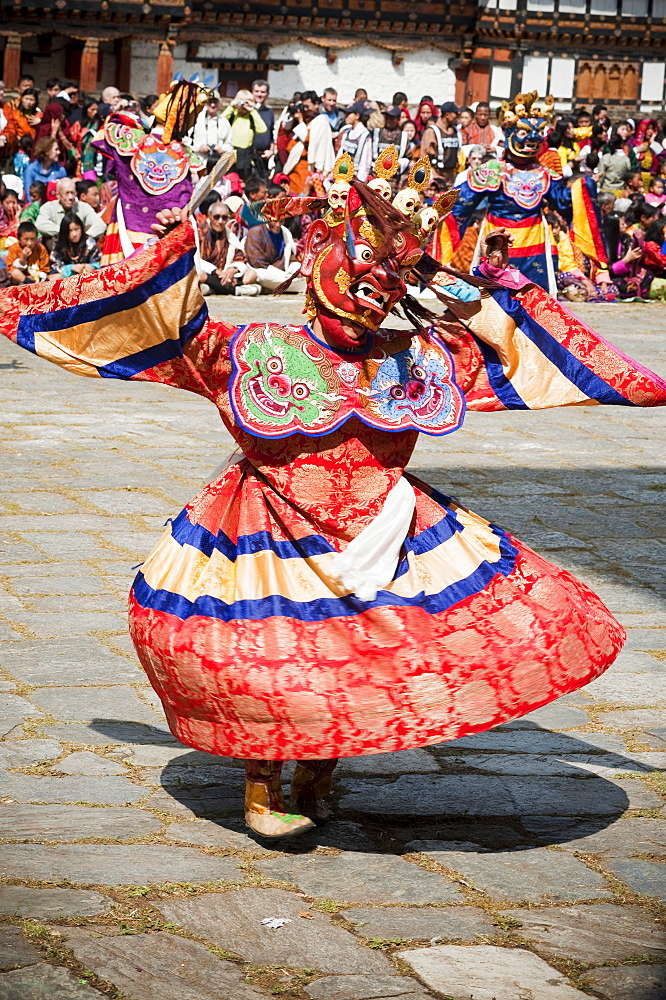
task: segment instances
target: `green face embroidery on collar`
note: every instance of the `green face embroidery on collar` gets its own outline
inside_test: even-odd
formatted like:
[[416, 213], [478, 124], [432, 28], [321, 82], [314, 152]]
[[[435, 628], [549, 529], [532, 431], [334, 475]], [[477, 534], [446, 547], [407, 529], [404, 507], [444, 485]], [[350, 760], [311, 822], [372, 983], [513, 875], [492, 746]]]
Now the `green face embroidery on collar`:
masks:
[[301, 335], [291, 338], [287, 327], [281, 330], [282, 338], [273, 335], [267, 324], [263, 329], [256, 327], [239, 345], [233, 356], [240, 377], [234, 380], [234, 403], [260, 433], [272, 435], [277, 431], [279, 435], [304, 427], [314, 428], [327, 422], [338, 408], [343, 397], [337, 394], [338, 381], [330, 364], [319, 347]]

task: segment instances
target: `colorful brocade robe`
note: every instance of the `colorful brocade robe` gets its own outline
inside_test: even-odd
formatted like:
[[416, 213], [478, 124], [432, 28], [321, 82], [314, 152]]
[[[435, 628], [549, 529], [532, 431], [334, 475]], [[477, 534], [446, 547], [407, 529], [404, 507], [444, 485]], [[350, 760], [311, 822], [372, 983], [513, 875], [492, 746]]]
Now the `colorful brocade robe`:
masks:
[[513, 241], [509, 253], [510, 263], [531, 281], [553, 294], [557, 294], [552, 258], [550, 232], [543, 213], [546, 204], [563, 215], [572, 225], [573, 239], [584, 253], [603, 268], [608, 265], [600, 231], [600, 223], [596, 201], [596, 185], [589, 177], [580, 177], [570, 186], [540, 162], [523, 169], [506, 162], [490, 161], [468, 172], [467, 178], [459, 189], [459, 196], [452, 212], [462, 236], [475, 212], [485, 209], [486, 213], [479, 239], [492, 229], [505, 228], [510, 231]]
[[[242, 454], [240, 461], [225, 468], [176, 516], [142, 566], [130, 594], [129, 627], [141, 661], [164, 707], [171, 731], [185, 743], [208, 752], [266, 759], [317, 758], [376, 753], [436, 743], [501, 724], [587, 683], [610, 665], [625, 639], [622, 628], [590, 589], [509, 534], [405, 471], [419, 433], [445, 435], [459, 428], [466, 407], [477, 410], [523, 409], [586, 403], [652, 406], [666, 403], [666, 384], [624, 356], [535, 285], [514, 294], [501, 287], [464, 308], [473, 316], [462, 322], [448, 312], [436, 328], [417, 335], [402, 330], [383, 332], [358, 352], [338, 351], [317, 340], [311, 328], [260, 322], [238, 327], [209, 319], [193, 271], [193, 230], [186, 224], [126, 261], [76, 278], [11, 289], [0, 296], [0, 331], [21, 347], [78, 375], [167, 384], [196, 393], [215, 405]], [[372, 600], [361, 600], [335, 577], [335, 556], [372, 521], [403, 474], [415, 492], [415, 510], [393, 578]]]

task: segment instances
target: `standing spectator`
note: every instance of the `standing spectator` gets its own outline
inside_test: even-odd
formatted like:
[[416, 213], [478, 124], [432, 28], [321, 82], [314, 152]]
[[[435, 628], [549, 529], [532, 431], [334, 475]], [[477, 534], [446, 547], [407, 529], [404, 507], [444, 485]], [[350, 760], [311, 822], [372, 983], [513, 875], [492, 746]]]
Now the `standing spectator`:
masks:
[[28, 220], [20, 222], [17, 231], [17, 242], [11, 245], [8, 250], [5, 265], [12, 284], [32, 283], [46, 278], [50, 269], [49, 255], [42, 243], [38, 239], [38, 235], [36, 227], [33, 222]]
[[338, 94], [334, 88], [328, 87], [323, 92], [320, 104], [320, 112], [328, 118], [329, 123], [333, 136], [336, 136], [345, 124], [345, 112], [337, 103]]
[[36, 142], [33, 150], [34, 158], [26, 169], [24, 177], [24, 189], [30, 190], [33, 181], [40, 181], [46, 186], [51, 181], [55, 181], [66, 176], [66, 172], [59, 160], [59, 148], [57, 140], [48, 135]]
[[428, 156], [434, 176], [444, 180], [448, 187], [452, 186], [457, 171], [458, 155], [460, 148], [460, 141], [456, 127], [459, 110], [453, 102], [445, 102], [441, 107], [441, 118], [434, 122], [431, 122], [424, 132], [421, 143], [421, 154]]
[[[372, 155], [375, 160], [388, 146], [395, 145], [399, 150], [403, 147], [402, 136], [402, 129], [400, 125], [400, 119], [401, 109], [396, 105], [391, 105], [383, 111], [384, 126], [372, 129]], [[400, 182], [400, 176], [410, 167], [406, 156], [400, 160], [400, 170], [389, 180], [394, 194], [397, 193]]]
[[58, 181], [56, 186], [57, 200], [48, 202], [42, 206], [37, 217], [36, 224], [38, 230], [43, 236], [50, 237], [58, 236], [64, 216], [70, 213], [76, 215], [86, 235], [95, 239], [105, 233], [106, 226], [103, 221], [90, 206], [76, 201], [76, 189], [74, 180], [69, 178], [63, 178]]
[[231, 128], [233, 146], [236, 151], [236, 163], [234, 169], [243, 180], [247, 179], [254, 170], [255, 164], [253, 148], [256, 134], [267, 132], [265, 123], [256, 110], [254, 100], [249, 90], [239, 90], [232, 102], [223, 113], [223, 118], [227, 120]]
[[288, 157], [284, 165], [284, 172], [289, 176], [291, 193], [302, 194], [309, 174], [327, 175], [333, 168], [335, 157], [331, 130], [327, 116], [319, 113], [319, 96], [313, 91], [305, 91], [302, 95], [300, 108], [294, 111], [293, 118], [284, 125], [284, 129], [291, 132]]
[[159, 102], [159, 95], [151, 94], [139, 100], [140, 110], [139, 115], [143, 124], [146, 129], [149, 129], [153, 121], [154, 116], [153, 111], [155, 107]]
[[266, 126], [266, 132], [255, 134], [253, 146], [255, 167], [257, 173], [266, 180], [268, 179], [268, 162], [275, 150], [274, 142], [275, 124], [275, 117], [273, 111], [266, 106], [269, 90], [268, 82], [264, 80], [255, 80], [252, 85], [252, 95], [254, 99], [256, 110]]
[[77, 198], [79, 202], [88, 205], [95, 213], [99, 212], [101, 199], [99, 190], [95, 181], [85, 179], [77, 181], [75, 185]]
[[63, 87], [61, 80], [55, 77], [47, 79], [45, 86], [46, 100], [46, 104], [50, 103], [55, 100], [58, 94], [62, 91]]
[[486, 153], [496, 156], [502, 141], [502, 130], [490, 123], [490, 105], [484, 101], [477, 102], [473, 120], [461, 130], [461, 146], [476, 145], [482, 145]]
[[29, 201], [22, 210], [20, 217], [21, 221], [30, 221], [34, 222], [37, 217], [42, 204], [46, 202], [46, 184], [38, 180], [33, 180], [27, 188], [24, 185], [24, 189], [29, 197]]
[[101, 101], [99, 107], [99, 116], [103, 122], [111, 112], [118, 110], [121, 101], [120, 92], [117, 87], [107, 86], [102, 90]]
[[345, 125], [339, 133], [337, 148], [338, 153], [347, 152], [352, 158], [354, 162], [354, 174], [363, 184], [367, 182], [373, 164], [372, 147], [372, 140], [366, 125], [368, 112], [364, 102], [358, 101], [345, 109]]
[[611, 124], [607, 109], [604, 105], [595, 105], [592, 110], [592, 116], [593, 124], [600, 124], [606, 129], [610, 128]]
[[407, 96], [404, 92], [398, 92], [394, 93], [391, 104], [400, 108], [401, 112], [405, 113], [407, 119], [411, 120]]
[[220, 103], [218, 98], [213, 96], [208, 101], [205, 107], [198, 116], [193, 131], [193, 149], [206, 156], [208, 173], [223, 153], [230, 152], [233, 147], [232, 140], [232, 130], [228, 120], [220, 116]]
[[80, 124], [83, 120], [83, 109], [80, 104], [80, 91], [78, 85], [73, 82], [68, 82], [63, 88], [62, 93], [67, 96], [69, 103], [65, 108], [67, 120], [70, 125]]
[[295, 260], [296, 248], [292, 235], [287, 228], [280, 223], [271, 221], [251, 229], [245, 241], [244, 250], [248, 264], [255, 270], [256, 279], [262, 288], [268, 291], [273, 291], [295, 272], [299, 269], [299, 264]]
[[46, 136], [53, 138], [58, 143], [58, 160], [65, 167], [68, 161], [68, 154], [73, 148], [69, 125], [66, 120], [64, 110], [61, 104], [56, 102], [51, 102], [47, 106], [36, 130], [36, 137], [37, 143]]
[[437, 118], [437, 109], [433, 102], [429, 100], [422, 99], [419, 105], [414, 121], [419, 139], [425, 129], [431, 121]]
[[474, 112], [468, 107], [461, 109], [459, 115], [457, 127], [461, 138], [461, 145], [463, 144], [462, 139], [462, 134], [472, 123], [474, 119]]
[[454, 186], [459, 187], [467, 180], [470, 169], [479, 166], [483, 163], [486, 156], [486, 151], [483, 145], [470, 145], [467, 149], [465, 168], [456, 176]]
[[73, 210], [64, 215], [61, 221], [55, 244], [50, 256], [52, 270], [57, 276], [68, 277], [98, 269], [100, 265], [101, 252], [94, 237], [86, 235], [83, 221]]
[[248, 266], [240, 242], [230, 230], [231, 212], [222, 202], [215, 202], [209, 206], [207, 218], [200, 219], [198, 223], [200, 254], [204, 267], [200, 276], [201, 290], [204, 295], [256, 295], [261, 291], [256, 281], [256, 272]]

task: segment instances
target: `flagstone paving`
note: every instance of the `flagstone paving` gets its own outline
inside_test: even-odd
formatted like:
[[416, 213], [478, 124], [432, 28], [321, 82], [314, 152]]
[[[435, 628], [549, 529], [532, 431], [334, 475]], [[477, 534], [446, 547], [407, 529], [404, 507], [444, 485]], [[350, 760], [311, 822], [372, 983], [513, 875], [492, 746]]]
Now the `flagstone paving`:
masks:
[[[289, 845], [261, 844], [243, 827], [240, 762], [199, 753], [173, 739], [124, 630], [126, 597], [135, 569], [171, 518], [201, 486], [233, 447], [213, 408], [198, 398], [172, 389], [103, 380], [77, 380], [3, 341], [0, 351], [3, 406], [0, 427], [0, 754], [0, 1000], [193, 1000], [390, 1000], [497, 998], [658, 1000], [666, 989], [666, 679], [666, 485], [665, 410], [600, 407], [508, 414], [469, 413], [464, 430], [443, 439], [421, 438], [410, 469], [574, 572], [600, 595], [628, 629], [628, 641], [615, 666], [588, 687], [498, 729], [429, 748], [343, 761], [335, 777], [336, 820]], [[581, 315], [628, 354], [666, 374], [666, 306], [579, 306]], [[241, 323], [264, 313], [277, 321], [300, 322], [300, 299], [222, 302], [226, 315]]]

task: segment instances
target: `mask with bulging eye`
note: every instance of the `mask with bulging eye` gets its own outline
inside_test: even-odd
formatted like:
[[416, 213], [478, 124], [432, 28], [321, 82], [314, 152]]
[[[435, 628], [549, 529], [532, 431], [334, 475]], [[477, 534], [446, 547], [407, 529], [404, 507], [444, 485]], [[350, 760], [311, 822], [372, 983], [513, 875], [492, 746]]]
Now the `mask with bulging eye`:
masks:
[[425, 237], [433, 231], [440, 220], [440, 214], [434, 206], [425, 206], [414, 215], [414, 225], [416, 234], [421, 238]]
[[328, 203], [333, 214], [337, 216], [343, 216], [350, 191], [350, 186], [347, 182], [338, 180], [334, 183], [329, 190], [328, 195]]
[[393, 192], [390, 182], [386, 178], [380, 177], [376, 177], [368, 182], [368, 187], [373, 190], [386, 201], [391, 201]]
[[407, 187], [398, 192], [392, 202], [393, 206], [407, 218], [411, 218], [420, 204], [420, 197], [418, 192], [414, 189]]

